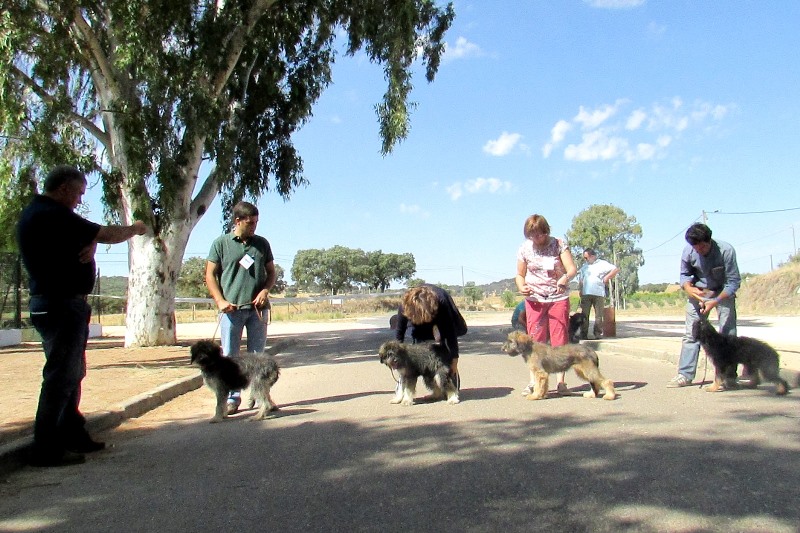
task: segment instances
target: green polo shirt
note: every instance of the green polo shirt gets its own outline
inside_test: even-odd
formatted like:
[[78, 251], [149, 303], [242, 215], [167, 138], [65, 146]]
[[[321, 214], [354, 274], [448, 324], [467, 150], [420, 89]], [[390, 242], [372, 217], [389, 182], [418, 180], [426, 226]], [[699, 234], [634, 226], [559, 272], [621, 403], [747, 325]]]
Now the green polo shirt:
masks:
[[[236, 305], [251, 304], [257, 293], [265, 288], [267, 280], [267, 273], [266, 266], [274, 260], [269, 242], [264, 238], [257, 235], [252, 236], [246, 243], [232, 233], [219, 236], [212, 244], [207, 260], [220, 266], [219, 281], [223, 296], [229, 302]], [[246, 269], [240, 262], [245, 255], [249, 255], [253, 259], [253, 263]]]

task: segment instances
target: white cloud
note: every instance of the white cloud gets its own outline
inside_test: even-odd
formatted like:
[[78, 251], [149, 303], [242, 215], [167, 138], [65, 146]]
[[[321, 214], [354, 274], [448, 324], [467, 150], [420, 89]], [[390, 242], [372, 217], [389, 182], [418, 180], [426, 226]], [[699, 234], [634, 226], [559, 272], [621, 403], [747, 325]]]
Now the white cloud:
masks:
[[399, 209], [401, 213], [416, 216], [420, 218], [429, 218], [429, 213], [423, 210], [420, 206], [416, 204], [408, 205], [404, 203], [400, 203]]
[[482, 51], [478, 45], [470, 42], [464, 37], [458, 37], [454, 45], [451, 46], [449, 43], [445, 43], [445, 50], [443, 60], [451, 60], [462, 59], [472, 57], [476, 57], [482, 55]]
[[447, 187], [446, 190], [454, 202], [465, 194], [479, 194], [483, 193], [492, 194], [499, 194], [509, 192], [513, 189], [512, 184], [508, 181], [501, 180], [496, 178], [481, 178], [483, 177], [462, 182], [457, 182]]
[[461, 183], [456, 183], [447, 187], [446, 186], [446, 191], [450, 196], [453, 201], [458, 200], [463, 194], [462, 186]]
[[551, 141], [544, 145], [542, 150], [544, 158], [548, 158], [555, 146], [562, 142], [566, 136], [567, 133], [572, 129], [572, 125], [568, 122], [564, 120], [559, 120], [554, 126], [551, 131]]
[[625, 127], [626, 130], [635, 130], [639, 129], [647, 117], [647, 115], [642, 109], [636, 109], [628, 118]]
[[[560, 119], [552, 129], [550, 141], [542, 146], [542, 153], [545, 158], [549, 157], [558, 145], [564, 141], [568, 142], [563, 152], [564, 160], [580, 162], [618, 160], [629, 163], [662, 158], [666, 156], [668, 148], [690, 129], [705, 131], [712, 128], [736, 109], [735, 105], [724, 105], [698, 101], [688, 105], [678, 96], [665, 101], [655, 103], [648, 107], [639, 107], [631, 111], [625, 111], [628, 100], [618, 100], [613, 104], [601, 105], [594, 109], [579, 106], [579, 111], [570, 122]], [[569, 140], [574, 126], [580, 126], [581, 132], [580, 139]]]
[[597, 130], [583, 134], [581, 143], [576, 145], [572, 143], [565, 148], [564, 155], [565, 159], [573, 161], [581, 161], [608, 160], [618, 158], [628, 150], [628, 141], [619, 137], [611, 136], [607, 130]]
[[646, 0], [584, 0], [585, 3], [590, 6], [595, 8], [610, 9], [629, 9], [638, 7], [644, 4]]
[[483, 151], [494, 156], [503, 156], [509, 154], [519, 142], [521, 138], [521, 135], [516, 133], [509, 133], [504, 131], [498, 139], [488, 141], [483, 147]]
[[592, 111], [588, 110], [582, 106], [579, 107], [579, 111], [574, 120], [576, 122], [581, 124], [584, 130], [590, 130], [598, 127], [604, 122], [616, 114], [619, 106], [622, 102], [620, 101], [613, 105], [608, 104]]

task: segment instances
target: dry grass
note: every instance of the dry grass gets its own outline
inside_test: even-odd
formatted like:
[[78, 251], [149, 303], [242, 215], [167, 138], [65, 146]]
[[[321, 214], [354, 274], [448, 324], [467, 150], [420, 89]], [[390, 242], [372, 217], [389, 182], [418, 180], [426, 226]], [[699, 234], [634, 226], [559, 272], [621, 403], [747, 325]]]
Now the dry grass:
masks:
[[790, 315], [800, 315], [800, 263], [795, 262], [784, 265], [772, 272], [756, 276], [743, 282], [741, 289], [737, 293], [740, 312], [750, 314]]
[[[800, 314], [800, 263], [790, 263], [773, 272], [753, 277], [745, 281], [737, 294], [737, 307], [740, 314], [776, 316]], [[400, 302], [399, 296], [393, 297], [343, 300], [338, 304], [336, 299], [314, 302], [290, 303], [278, 298], [273, 299], [272, 321], [313, 321], [343, 319], [374, 315], [396, 310]], [[464, 297], [455, 297], [456, 304], [463, 313], [475, 313], [506, 310], [500, 297], [489, 296], [475, 304], [468, 305]], [[176, 310], [177, 323], [210, 322], [217, 319], [216, 309], [200, 306], [194, 308]], [[662, 315], [683, 315], [683, 302], [672, 305], [637, 305], [616, 312], [623, 313]], [[124, 325], [124, 315], [106, 315], [96, 318], [104, 325]], [[573, 298], [571, 307], [574, 312], [577, 308], [577, 298]]]

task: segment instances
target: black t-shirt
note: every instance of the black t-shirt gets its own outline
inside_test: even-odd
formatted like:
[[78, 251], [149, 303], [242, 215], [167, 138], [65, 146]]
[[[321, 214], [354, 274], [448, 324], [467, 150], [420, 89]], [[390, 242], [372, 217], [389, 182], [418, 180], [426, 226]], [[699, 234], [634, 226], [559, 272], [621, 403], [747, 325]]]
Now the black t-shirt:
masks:
[[101, 226], [82, 218], [67, 207], [46, 196], [37, 195], [23, 211], [17, 227], [17, 240], [24, 265], [29, 274], [31, 295], [66, 297], [89, 294], [94, 287], [96, 271], [94, 260], [88, 263], [80, 263], [78, 253], [95, 239]]

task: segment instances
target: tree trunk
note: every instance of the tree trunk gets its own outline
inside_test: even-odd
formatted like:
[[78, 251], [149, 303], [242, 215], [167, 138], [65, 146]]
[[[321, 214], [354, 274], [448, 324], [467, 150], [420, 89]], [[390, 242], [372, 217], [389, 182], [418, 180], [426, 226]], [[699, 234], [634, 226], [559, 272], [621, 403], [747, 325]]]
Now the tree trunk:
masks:
[[142, 347], [176, 344], [175, 301], [177, 282], [183, 256], [191, 231], [191, 224], [173, 224], [163, 233], [164, 239], [154, 238], [151, 234], [129, 240], [130, 258], [125, 347]]

